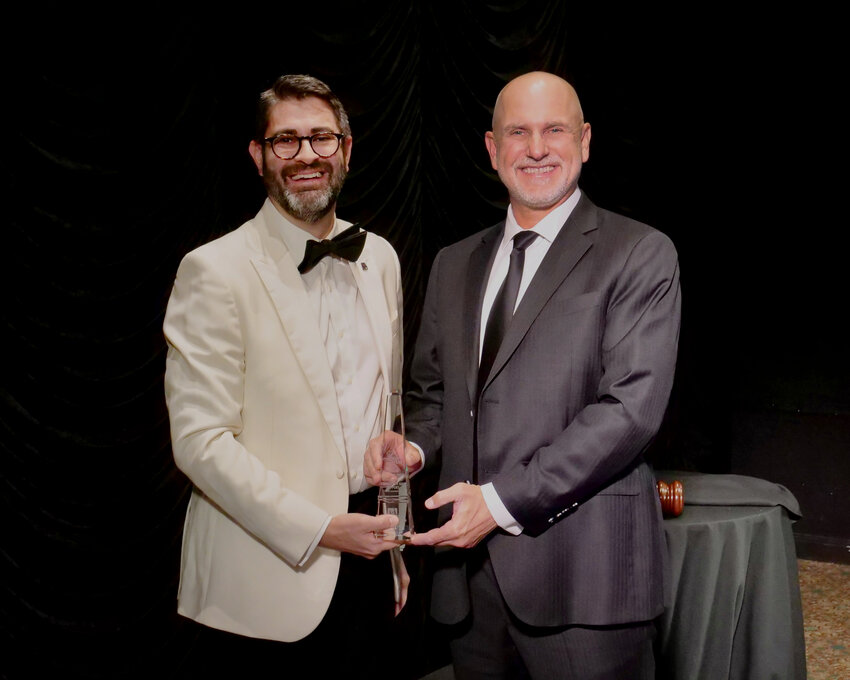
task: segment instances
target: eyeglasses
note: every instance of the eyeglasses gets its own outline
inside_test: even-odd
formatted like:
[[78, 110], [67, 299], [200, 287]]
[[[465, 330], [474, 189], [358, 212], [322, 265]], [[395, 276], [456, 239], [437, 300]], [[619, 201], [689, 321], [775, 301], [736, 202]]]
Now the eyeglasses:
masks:
[[286, 133], [263, 139], [263, 142], [269, 143], [275, 156], [283, 160], [288, 160], [298, 156], [303, 140], [309, 140], [310, 146], [315, 154], [323, 158], [327, 158], [334, 155], [340, 147], [341, 142], [345, 135], [339, 133], [321, 132], [308, 136], [299, 136]]

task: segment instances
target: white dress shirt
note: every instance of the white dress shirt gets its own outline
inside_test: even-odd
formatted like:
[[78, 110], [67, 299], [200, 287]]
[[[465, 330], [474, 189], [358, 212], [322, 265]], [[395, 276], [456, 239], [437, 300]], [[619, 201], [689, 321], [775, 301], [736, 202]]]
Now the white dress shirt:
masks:
[[[365, 305], [347, 261], [328, 255], [301, 277], [316, 318], [320, 334], [323, 340], [335, 386], [340, 412], [348, 471], [349, 493], [353, 494], [367, 489], [369, 485], [363, 474], [364, 455], [369, 441], [381, 432], [381, 424], [383, 382], [378, 355], [378, 350]], [[302, 260], [307, 241], [315, 238], [282, 217], [279, 223], [282, 236], [296, 265]], [[300, 564], [306, 562], [319, 542], [330, 521], [329, 515]], [[330, 233], [324, 238], [332, 238], [348, 226], [336, 220]]]
[[[525, 250], [522, 278], [517, 296], [516, 309], [543, 259], [580, 198], [580, 190], [576, 189], [574, 193], [561, 205], [554, 209], [529, 230], [539, 234]], [[493, 263], [484, 296], [481, 317], [479, 345], [479, 362], [484, 340], [484, 334], [494, 300], [507, 274], [511, 253], [513, 249], [513, 237], [523, 230], [517, 223], [509, 205], [503, 236]], [[524, 529], [511, 515], [500, 499], [492, 483], [487, 483], [481, 486], [484, 499], [493, 518], [501, 528], [516, 536]]]

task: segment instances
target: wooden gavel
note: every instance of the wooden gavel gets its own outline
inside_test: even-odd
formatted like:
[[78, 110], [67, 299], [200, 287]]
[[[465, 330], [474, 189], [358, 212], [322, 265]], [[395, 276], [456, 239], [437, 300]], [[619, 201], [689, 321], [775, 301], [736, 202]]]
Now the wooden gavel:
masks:
[[684, 494], [682, 482], [677, 480], [669, 483], [660, 480], [656, 482], [663, 515], [670, 517], [677, 517], [683, 512], [684, 504]]

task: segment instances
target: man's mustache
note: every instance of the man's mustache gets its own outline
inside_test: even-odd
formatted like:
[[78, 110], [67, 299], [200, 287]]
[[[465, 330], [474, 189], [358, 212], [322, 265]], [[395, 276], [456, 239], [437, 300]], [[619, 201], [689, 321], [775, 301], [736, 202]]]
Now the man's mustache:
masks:
[[283, 168], [280, 173], [282, 177], [290, 177], [315, 171], [320, 171], [329, 175], [333, 175], [333, 169], [331, 165], [326, 162], [315, 161], [308, 165], [302, 165], [297, 168]]

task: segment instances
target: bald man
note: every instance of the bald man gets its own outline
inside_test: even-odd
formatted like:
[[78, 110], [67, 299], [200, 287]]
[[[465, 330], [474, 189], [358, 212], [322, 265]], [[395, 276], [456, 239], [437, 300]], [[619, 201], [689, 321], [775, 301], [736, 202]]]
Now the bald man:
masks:
[[[421, 447], [428, 465], [441, 458], [440, 490], [424, 504], [439, 511], [439, 528], [413, 537], [416, 544], [436, 546], [432, 615], [449, 629], [456, 678], [602, 678], [635, 680], [654, 677], [653, 620], [662, 612], [665, 545], [655, 479], [643, 455], [662, 422], [673, 380], [680, 321], [679, 273], [676, 252], [669, 238], [648, 226], [596, 207], [577, 187], [582, 165], [588, 160], [591, 134], [574, 88], [553, 74], [534, 72], [515, 78], [499, 94], [485, 142], [493, 167], [508, 190], [510, 204], [504, 222], [442, 250], [433, 263], [412, 368], [407, 413], [408, 439]], [[366, 474], [376, 477], [379, 462], [367, 455]]]

